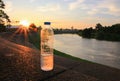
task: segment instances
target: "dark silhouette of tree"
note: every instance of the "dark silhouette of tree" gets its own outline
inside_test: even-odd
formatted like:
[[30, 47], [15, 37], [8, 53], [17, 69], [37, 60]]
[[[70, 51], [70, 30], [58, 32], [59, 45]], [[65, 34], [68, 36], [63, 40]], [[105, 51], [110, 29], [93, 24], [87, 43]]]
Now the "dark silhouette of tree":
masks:
[[[0, 1], [0, 31], [4, 31], [5, 29], [5, 25], [4, 27], [5, 21], [6, 20], [9, 24], [11, 22], [8, 15], [2, 10], [5, 8], [5, 5], [3, 1], [1, 0]], [[4, 21], [4, 19], [5, 19], [5, 20]]]
[[36, 28], [36, 25], [33, 23], [32, 22], [29, 26], [29, 27]]
[[42, 27], [40, 26], [39, 25], [37, 29], [40, 31], [42, 30]]
[[2, 0], [0, 0], [0, 8], [4, 8], [5, 6], [5, 5]]
[[97, 26], [95, 27], [97, 30], [103, 28], [103, 26], [99, 23], [95, 25]]
[[[5, 8], [5, 5], [2, 0], [0, 0], [0, 21], [2, 21], [2, 23], [4, 22], [3, 19], [6, 19], [8, 23], [9, 22], [10, 22], [9, 16], [2, 10]], [[1, 22], [0, 22], [0, 23], [1, 23]]]
[[37, 28], [35, 24], [33, 23], [32, 22], [29, 26], [29, 30], [36, 32], [37, 30]]
[[[120, 24], [115, 24], [110, 27], [113, 29], [113, 30], [115, 34], [119, 34], [120, 36]], [[112, 33], [113, 33], [113, 32], [112, 31]]]
[[88, 28], [87, 28], [82, 31], [82, 36], [88, 38], [94, 37], [92, 36], [94, 32], [94, 31], [92, 27]]
[[71, 29], [72, 30], [75, 28], [72, 26]]
[[111, 26], [107, 26], [103, 27], [101, 24], [97, 24], [96, 27], [99, 29], [95, 30], [97, 29], [92, 29], [92, 26], [91, 28], [87, 28], [81, 31], [80, 30], [78, 34], [82, 36], [82, 37], [89, 38], [95, 38], [100, 40], [104, 40], [115, 41], [120, 41], [120, 23], [116, 24], [115, 24]]

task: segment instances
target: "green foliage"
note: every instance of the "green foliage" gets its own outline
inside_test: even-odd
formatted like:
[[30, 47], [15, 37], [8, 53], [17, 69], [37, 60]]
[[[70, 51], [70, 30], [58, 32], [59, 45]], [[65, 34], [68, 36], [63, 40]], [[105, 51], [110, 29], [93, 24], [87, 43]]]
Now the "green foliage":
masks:
[[92, 26], [91, 28], [87, 28], [82, 31], [82, 36], [88, 38], [92, 38], [93, 37], [93, 33], [96, 31], [92, 29]]
[[76, 33], [81, 36], [82, 36], [82, 30], [80, 30]]
[[82, 29], [82, 33], [81, 36], [87, 38], [95, 38], [101, 40], [115, 41], [120, 41], [120, 24], [115, 24], [111, 26], [105, 27], [107, 26], [104, 27], [100, 24], [98, 24], [96, 25], [97, 29], [88, 28], [83, 30]]
[[5, 5], [2, 0], [0, 0], [0, 8], [3, 8], [4, 10]]
[[99, 23], [97, 24], [96, 25], [96, 29], [101, 29], [103, 26]]
[[0, 23], [4, 24], [2, 23], [4, 22], [3, 19], [6, 19], [8, 23], [9, 22], [10, 22], [9, 16], [2, 10], [5, 8], [5, 5], [2, 0], [0, 0]]
[[105, 32], [99, 31], [95, 33], [95, 38], [100, 40], [104, 39], [104, 33]]
[[6, 30], [6, 26], [3, 25], [5, 24], [0, 24], [0, 32], [2, 32]]
[[36, 32], [29, 32], [29, 42], [30, 42], [35, 45], [39, 50], [40, 48], [40, 31]]

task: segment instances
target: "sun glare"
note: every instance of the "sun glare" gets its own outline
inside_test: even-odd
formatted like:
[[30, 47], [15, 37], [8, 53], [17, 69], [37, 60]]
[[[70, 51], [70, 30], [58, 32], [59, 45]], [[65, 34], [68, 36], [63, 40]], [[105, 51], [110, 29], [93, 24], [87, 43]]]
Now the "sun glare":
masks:
[[20, 23], [20, 25], [22, 25], [26, 27], [27, 27], [31, 24], [26, 20], [21, 20]]

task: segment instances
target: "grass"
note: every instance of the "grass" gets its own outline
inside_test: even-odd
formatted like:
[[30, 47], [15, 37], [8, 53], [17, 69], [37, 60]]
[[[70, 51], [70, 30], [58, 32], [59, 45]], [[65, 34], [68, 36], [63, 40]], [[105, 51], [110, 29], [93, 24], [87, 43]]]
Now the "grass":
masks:
[[[37, 33], [33, 32], [29, 34], [29, 42], [33, 44], [33, 45], [39, 49], [40, 49], [40, 33], [38, 31]], [[70, 55], [59, 51], [55, 49], [54, 50], [54, 54], [60, 56], [68, 58], [79, 61], [91, 62], [83, 59], [81, 59], [77, 57], [75, 57]]]
[[29, 42], [33, 44], [36, 48], [40, 49], [40, 33], [39, 32], [35, 33], [37, 32], [29, 32], [28, 38], [29, 36]]
[[86, 61], [88, 60], [81, 59], [77, 57], [75, 57], [71, 55], [61, 52], [55, 49], [54, 50], [54, 54], [60, 56], [68, 58], [79, 61], [89, 62], [92, 63], [91, 61]]

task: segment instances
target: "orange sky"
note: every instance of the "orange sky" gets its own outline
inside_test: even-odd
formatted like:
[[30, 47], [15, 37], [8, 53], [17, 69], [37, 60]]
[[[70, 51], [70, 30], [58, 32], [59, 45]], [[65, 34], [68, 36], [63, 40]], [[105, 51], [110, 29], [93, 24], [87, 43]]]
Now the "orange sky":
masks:
[[70, 28], [73, 26], [74, 28], [81, 29], [88, 27], [96, 27], [94, 26], [98, 23], [100, 23], [104, 26], [108, 26], [114, 24], [119, 23], [120, 19], [120, 5], [118, 4], [120, 1], [118, 0], [109, 0], [109, 2], [105, 0], [99, 0], [101, 1], [94, 0], [90, 1], [86, 0], [4, 0], [4, 2], [6, 5], [5, 10], [8, 15], [9, 15], [11, 20], [14, 21], [28, 20], [29, 22], [34, 23], [38, 26], [43, 26], [43, 22], [48, 21], [52, 22], [52, 27], [57, 28]]

